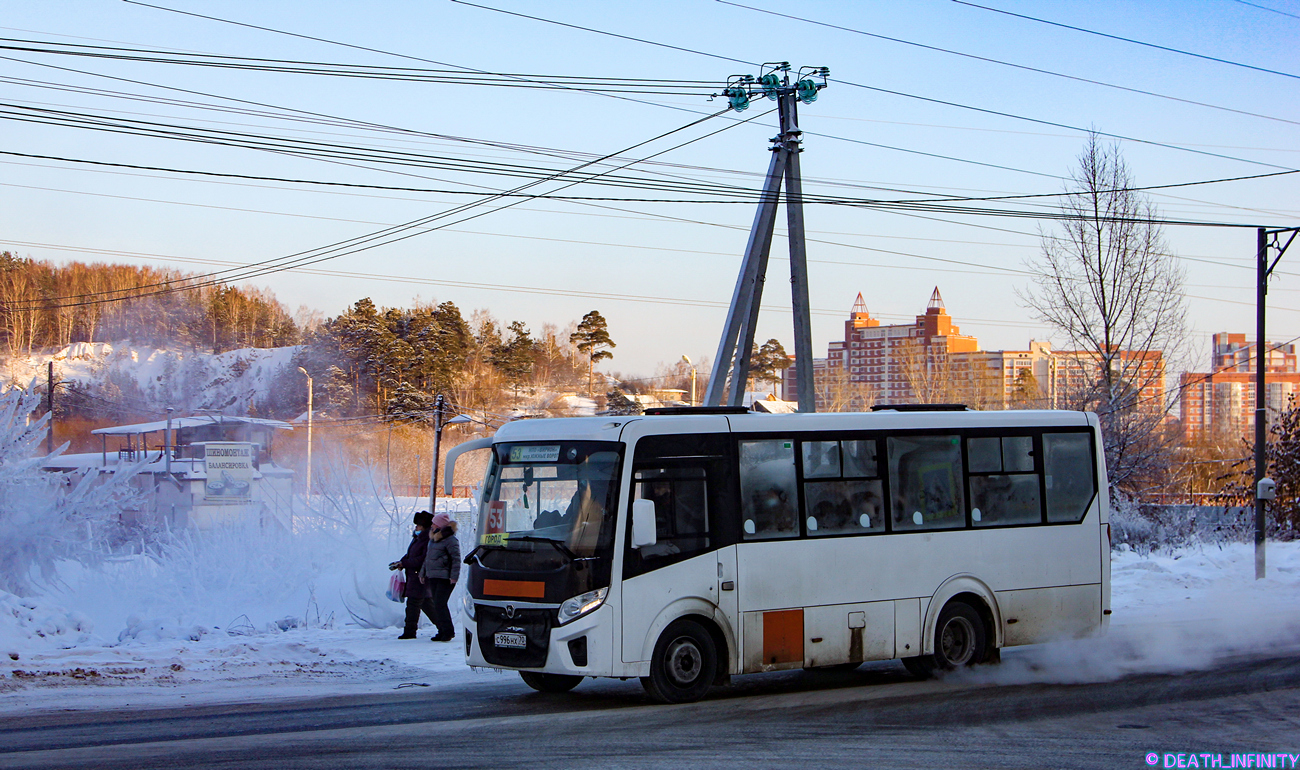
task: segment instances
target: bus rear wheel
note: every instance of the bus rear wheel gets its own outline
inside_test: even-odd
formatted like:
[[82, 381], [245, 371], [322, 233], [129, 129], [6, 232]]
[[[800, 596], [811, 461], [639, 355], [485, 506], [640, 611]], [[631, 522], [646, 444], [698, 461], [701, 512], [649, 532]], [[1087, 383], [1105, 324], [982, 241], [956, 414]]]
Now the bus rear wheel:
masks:
[[520, 671], [521, 678], [528, 686], [537, 691], [545, 693], [565, 693], [571, 690], [581, 682], [583, 676], [544, 673], [527, 671]]
[[641, 678], [642, 685], [653, 700], [663, 703], [681, 703], [697, 701], [706, 694], [714, 682], [717, 672], [717, 651], [712, 637], [702, 625], [695, 621], [683, 619], [670, 624], [657, 641], [651, 661], [650, 676]]
[[983, 620], [975, 609], [962, 601], [948, 602], [940, 613], [935, 626], [934, 654], [902, 659], [904, 666], [918, 678], [928, 678], [938, 670], [951, 670], [964, 666], [971, 666], [988, 661], [991, 657], [988, 647], [988, 633]]

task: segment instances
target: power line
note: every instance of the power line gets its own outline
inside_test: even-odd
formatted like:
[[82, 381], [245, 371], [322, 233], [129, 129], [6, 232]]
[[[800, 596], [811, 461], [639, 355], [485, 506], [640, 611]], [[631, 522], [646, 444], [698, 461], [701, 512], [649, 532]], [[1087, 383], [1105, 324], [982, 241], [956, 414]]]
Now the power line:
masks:
[[578, 90], [590, 92], [691, 96], [707, 95], [720, 89], [722, 83], [715, 81], [696, 81], [594, 76], [546, 75], [469, 71], [462, 69], [393, 68], [375, 65], [276, 59], [195, 53], [177, 54], [157, 50], [0, 38], [0, 49], [24, 53], [71, 56], [99, 59], [287, 74], [328, 76], [361, 79], [560, 90]]
[[1237, 67], [1300, 80], [1300, 75], [1265, 68], [1198, 53], [1088, 29], [982, 5], [964, 0], [951, 0], [958, 4], [1039, 23], [1142, 46]]
[[1299, 121], [1222, 106], [1067, 74], [991, 58], [866, 31], [755, 7], [727, 0], [715, 0], [723, 4], [784, 18], [928, 50], [1031, 72], [1167, 100], [1205, 108], [1295, 125], [1300, 125]]
[[[175, 291], [186, 291], [230, 280], [244, 280], [298, 266], [307, 265], [393, 243], [517, 205], [529, 198], [519, 198], [489, 211], [471, 215], [452, 222], [430, 227], [424, 227], [432, 222], [459, 214], [502, 198], [503, 194], [497, 193], [443, 212], [373, 233], [287, 256], [262, 261], [245, 267], [242, 275], [172, 288], [166, 283], [131, 289], [163, 287], [154, 292], [58, 305], [64, 307], [119, 301]], [[582, 169], [704, 122], [725, 112], [721, 111], [713, 115], [707, 116], [624, 149], [551, 176], [528, 183], [507, 192], [516, 193]], [[715, 132], [656, 153], [652, 157], [666, 153], [717, 133]], [[111, 292], [98, 292], [90, 294], [52, 299], [80, 299], [115, 293]], [[197, 278], [206, 279], [233, 271], [225, 270]], [[631, 160], [610, 172], [632, 165], [639, 161]], [[583, 180], [566, 184], [562, 189], [580, 184]], [[741, 124], [733, 123], [727, 129]], [[42, 302], [48, 307], [49, 299]]]
[[1235, 2], [1281, 15], [1297, 19], [1300, 19], [1300, 15], [1294, 14], [1244, 0], [1235, 0]]
[[[458, 65], [447, 65], [437, 61], [384, 50], [351, 44], [324, 38], [314, 37], [272, 28], [248, 24], [224, 19], [217, 17], [208, 16], [170, 9], [161, 6], [149, 5], [150, 7], [211, 20], [270, 32], [295, 37], [312, 40], [354, 49], [359, 50], [364, 50], [422, 62], [438, 64], [442, 66], [460, 66]], [[1055, 178], [1062, 178], [1055, 175], [1042, 174], [1039, 172], [1032, 172], [1025, 170], [991, 164], [983, 164], [977, 161], [972, 161], [964, 159], [927, 153], [906, 148], [895, 147], [881, 144], [875, 144], [858, 140], [852, 140], [831, 135], [808, 132], [811, 135], [815, 135], [838, 140], [854, 142], [871, 146], [875, 146], [893, 151], [925, 155], [929, 155], [933, 157], [962, 162], [971, 163], [1010, 170]], [[740, 61], [721, 56], [691, 49], [680, 49], [702, 55], [734, 61]], [[616, 36], [653, 45], [667, 45], [629, 36]], [[576, 25], [566, 25], [587, 31], [610, 35], [615, 34], [584, 27], [576, 27]], [[667, 105], [651, 102], [641, 102], [655, 106], [664, 107], [672, 109], [683, 109]], [[526, 17], [544, 21], [549, 21], [538, 17]], [[1065, 127], [1075, 131], [1082, 130], [1072, 127]], [[147, 5], [147, 4], [137, 2], [134, 4]], [[154, 87], [168, 88], [164, 86], [156, 86]], [[689, 112], [697, 112], [693, 110], [685, 110]], [[559, 22], [549, 22], [551, 23], [562, 24]], [[1287, 168], [1280, 166], [1275, 166], [1278, 168]], [[227, 99], [230, 97], [218, 97]], [[486, 6], [475, 6], [486, 8]]]
[[[125, 0], [123, 1], [135, 5], [197, 18], [308, 40], [346, 47], [351, 49], [396, 56], [414, 61], [418, 61], [470, 71], [481, 72], [475, 69], [406, 54], [401, 54], [374, 48], [327, 39], [218, 17], [191, 12], [143, 2], [139, 0]], [[597, 93], [597, 95], [638, 103], [655, 105], [655, 103], [620, 94], [607, 94]], [[575, 88], [575, 92], [583, 89]]]
[[[1293, 170], [1289, 167], [1151, 140], [1141, 139], [1103, 131], [1086, 129], [1061, 123], [970, 105], [834, 78], [834, 82], [876, 92], [1002, 117], [1086, 133], [1093, 133], [1110, 138], [1157, 146], [1169, 149], [1285, 170]], [[456, 3], [495, 12], [593, 33], [718, 59], [726, 60], [757, 67], [762, 65], [720, 55], [606, 31], [598, 29], [505, 10], [462, 0], [451, 0]]]
[[[804, 195], [805, 203], [816, 203], [864, 208], [886, 211], [923, 211], [949, 214], [1038, 219], [1058, 221], [1075, 221], [1089, 217], [1052, 210], [1030, 211], [969, 207], [947, 205], [951, 201], [980, 201], [986, 198], [952, 199], [946, 201], [857, 199], [840, 196]], [[325, 186], [443, 194], [476, 195], [481, 193], [473, 191], [350, 183], [193, 170], [119, 163], [0, 150], [1, 155], [60, 161], [73, 163], [207, 176]], [[717, 204], [736, 203], [749, 204], [758, 198], [760, 192], [741, 188], [704, 187], [693, 191], [699, 194], [727, 194], [732, 197], [722, 200], [699, 199], [591, 196], [563, 196], [555, 192], [522, 194], [519, 190], [492, 193], [495, 197], [525, 200], [548, 199], [571, 201], [604, 201], [658, 203], [706, 203]], [[1195, 220], [1103, 217], [1103, 221], [1151, 223], [1172, 226], [1258, 228], [1258, 224]], [[1035, 197], [1059, 197], [1078, 193], [1040, 194]], [[584, 178], [573, 184], [595, 181], [600, 184], [595, 178]], [[1162, 185], [1162, 189], [1180, 185]]]
[[[249, 25], [239, 22], [230, 21], [216, 17], [205, 16], [181, 11], [175, 11], [175, 12], [207, 19], [243, 26], [290, 36], [299, 37], [361, 50], [366, 50], [418, 61], [441, 64], [443, 63], [435, 61], [384, 50], [364, 47], [327, 39], [301, 35], [294, 33], [281, 30], [253, 25]], [[889, 150], [922, 155], [960, 162], [971, 163], [979, 165], [1016, 171], [1022, 173], [1027, 173], [1055, 178], [1062, 178], [1055, 175], [1043, 174], [1036, 172], [1032, 172], [1022, 169], [1016, 169], [1009, 167], [990, 164], [950, 156], [946, 156], [914, 150], [875, 143], [865, 142], [858, 140], [852, 140], [841, 137], [831, 135], [808, 132], [811, 135], [815, 135], [842, 141], [848, 141]], [[672, 109], [680, 109], [669, 105], [647, 102], [642, 102], [653, 106], [666, 107]], [[640, 42], [644, 42], [657, 45], [663, 45], [644, 40], [637, 38], [629, 38]], [[716, 56], [711, 54], [705, 54], [704, 52], [692, 51], [703, 55]], [[165, 10], [173, 10], [164, 8], [160, 6], [149, 6]], [[587, 28], [580, 28], [588, 31], [599, 32], [599, 30], [590, 30]], [[157, 86], [154, 84], [146, 84], [164, 88], [164, 86]], [[460, 66], [458, 65], [442, 65], [445, 66]], [[686, 110], [690, 112], [696, 112], [693, 110]], [[600, 34], [611, 34], [613, 33], [602, 33]], [[1072, 128], [1070, 130], [1081, 130]], [[1280, 169], [1285, 167], [1277, 166]]]

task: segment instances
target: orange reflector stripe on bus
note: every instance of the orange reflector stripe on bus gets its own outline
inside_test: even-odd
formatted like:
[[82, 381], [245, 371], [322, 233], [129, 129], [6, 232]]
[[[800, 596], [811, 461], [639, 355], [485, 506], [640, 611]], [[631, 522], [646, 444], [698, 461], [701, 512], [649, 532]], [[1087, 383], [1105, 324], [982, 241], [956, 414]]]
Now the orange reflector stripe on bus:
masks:
[[545, 594], [545, 583], [540, 581], [520, 581], [484, 579], [484, 595], [523, 598], [543, 599]]

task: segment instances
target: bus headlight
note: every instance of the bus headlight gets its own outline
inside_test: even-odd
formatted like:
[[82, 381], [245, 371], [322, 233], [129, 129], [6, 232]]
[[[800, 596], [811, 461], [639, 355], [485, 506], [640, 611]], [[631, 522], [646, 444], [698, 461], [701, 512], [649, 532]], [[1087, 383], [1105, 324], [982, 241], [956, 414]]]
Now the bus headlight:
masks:
[[558, 613], [558, 623], [564, 624], [589, 613], [599, 607], [603, 602], [608, 592], [608, 588], [601, 588], [566, 600], [561, 604]]
[[471, 597], [467, 591], [462, 598], [462, 606], [464, 614], [468, 620], [473, 621], [475, 620], [475, 605], [472, 597]]

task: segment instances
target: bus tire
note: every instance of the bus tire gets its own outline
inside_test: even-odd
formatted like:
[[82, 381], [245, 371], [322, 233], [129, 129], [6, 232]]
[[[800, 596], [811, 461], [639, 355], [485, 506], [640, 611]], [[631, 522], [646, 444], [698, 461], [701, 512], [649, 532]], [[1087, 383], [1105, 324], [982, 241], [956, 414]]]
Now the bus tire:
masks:
[[988, 655], [987, 642], [988, 634], [983, 620], [975, 609], [964, 602], [952, 601], [947, 604], [939, 614], [935, 629], [934, 653], [933, 657], [937, 668], [947, 670], [984, 663]]
[[650, 665], [650, 675], [641, 679], [642, 684], [652, 699], [662, 703], [681, 703], [697, 701], [703, 697], [712, 686], [717, 674], [718, 660], [717, 651], [713, 638], [701, 624], [693, 620], [681, 619], [670, 624], [656, 643]]
[[921, 679], [930, 678], [937, 670], [948, 670], [989, 662], [995, 654], [990, 652], [988, 641], [988, 630], [978, 611], [965, 602], [951, 601], [941, 610], [935, 625], [934, 654], [905, 658], [901, 661], [910, 673]]
[[539, 692], [557, 694], [569, 692], [581, 682], [583, 676], [544, 673], [527, 671], [520, 671], [521, 678], [529, 687]]

